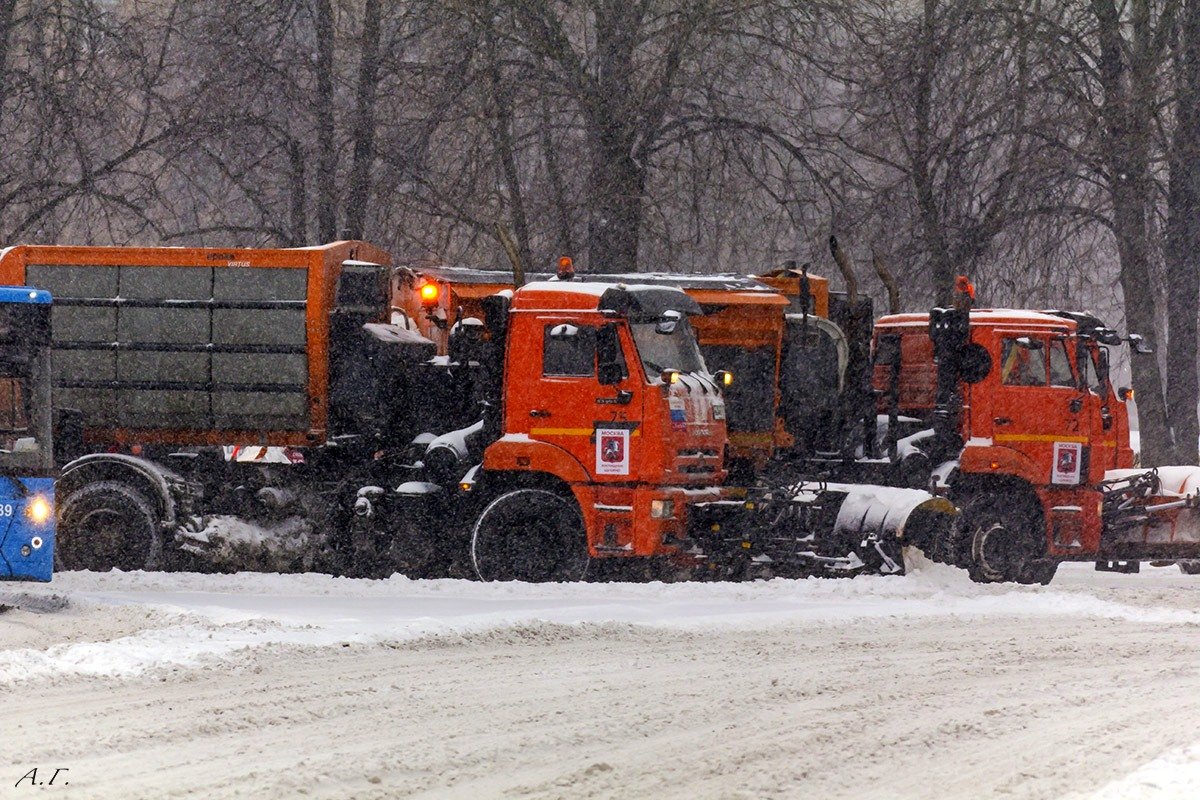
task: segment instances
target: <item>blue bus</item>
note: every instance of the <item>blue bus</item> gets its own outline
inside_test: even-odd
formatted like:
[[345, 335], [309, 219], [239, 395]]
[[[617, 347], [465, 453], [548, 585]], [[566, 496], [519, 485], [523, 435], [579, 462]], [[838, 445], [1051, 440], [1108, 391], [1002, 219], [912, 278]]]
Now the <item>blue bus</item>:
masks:
[[55, 543], [54, 472], [50, 362], [51, 298], [49, 292], [25, 287], [0, 287], [0, 580], [50, 581], [53, 572]]

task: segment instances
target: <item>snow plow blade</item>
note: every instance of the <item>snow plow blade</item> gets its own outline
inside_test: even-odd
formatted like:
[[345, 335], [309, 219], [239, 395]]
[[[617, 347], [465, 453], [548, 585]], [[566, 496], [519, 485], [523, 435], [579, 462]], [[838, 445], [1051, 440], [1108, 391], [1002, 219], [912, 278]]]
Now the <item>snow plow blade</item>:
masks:
[[846, 493], [835, 522], [834, 535], [860, 538], [873, 535], [882, 540], [894, 539], [905, 545], [927, 546], [940, 526], [952, 524], [958, 509], [947, 499], [922, 490], [868, 485], [827, 484], [828, 490]]
[[1102, 548], [1105, 552], [1115, 551], [1131, 553], [1139, 558], [1170, 557], [1200, 558], [1200, 466], [1168, 466], [1151, 469], [1108, 470], [1101, 486], [1104, 496], [1104, 530]]
[[851, 576], [863, 573], [904, 574], [903, 547], [910, 544], [924, 548], [938, 533], [952, 524], [957, 511], [950, 501], [921, 490], [880, 486], [806, 482], [790, 486], [748, 491], [744, 498], [697, 504], [695, 538], [716, 577], [762, 577]]

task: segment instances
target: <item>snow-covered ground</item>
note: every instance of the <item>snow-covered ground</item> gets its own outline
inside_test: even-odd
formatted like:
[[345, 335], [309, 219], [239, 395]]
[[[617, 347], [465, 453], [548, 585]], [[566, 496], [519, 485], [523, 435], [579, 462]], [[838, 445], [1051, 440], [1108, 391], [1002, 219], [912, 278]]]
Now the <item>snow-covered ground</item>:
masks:
[[0, 614], [0, 766], [0, 798], [32, 767], [69, 768], [69, 786], [53, 788], [70, 797], [372, 796], [673, 797], [959, 797], [1180, 798], [1200, 795], [1200, 579], [1161, 568], [1126, 577], [1066, 566], [1050, 587], [976, 586], [957, 570], [922, 562], [907, 577], [716, 584], [489, 585], [459, 581], [361, 581], [314, 575], [61, 574], [51, 586], [21, 590], [66, 595], [71, 606], [53, 614]]

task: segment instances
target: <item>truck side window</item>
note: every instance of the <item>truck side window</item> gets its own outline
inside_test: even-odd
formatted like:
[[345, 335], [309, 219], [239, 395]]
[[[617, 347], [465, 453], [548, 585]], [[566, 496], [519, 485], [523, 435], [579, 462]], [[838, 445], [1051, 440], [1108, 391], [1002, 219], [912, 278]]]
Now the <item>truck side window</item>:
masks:
[[566, 323], [560, 323], [545, 326], [543, 344], [543, 376], [592, 377], [595, 373], [596, 353], [596, 332], [594, 328], [577, 326]]
[[1049, 342], [1049, 355], [1050, 385], [1057, 387], [1068, 387], [1073, 388], [1077, 386], [1072, 370], [1065, 343], [1060, 340]]
[[1047, 368], [1044, 341], [1029, 337], [1006, 337], [1002, 339], [1001, 360], [1001, 384], [1013, 386], [1046, 386]]
[[1089, 351], [1088, 357], [1085, 359], [1086, 377], [1086, 384], [1089, 390], [1094, 393], [1100, 395], [1104, 395], [1104, 388], [1099, 378], [1096, 363], [1098, 355], [1097, 351]]

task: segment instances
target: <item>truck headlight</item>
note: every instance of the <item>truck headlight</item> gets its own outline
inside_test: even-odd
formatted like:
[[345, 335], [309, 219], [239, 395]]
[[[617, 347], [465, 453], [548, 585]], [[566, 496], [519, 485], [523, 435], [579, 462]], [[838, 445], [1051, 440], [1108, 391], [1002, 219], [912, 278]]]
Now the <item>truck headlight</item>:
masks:
[[675, 509], [674, 500], [667, 499], [665, 500], [657, 499], [651, 501], [650, 513], [651, 519], [668, 519], [674, 517]]
[[26, 515], [36, 524], [44, 524], [51, 518], [52, 510], [50, 503], [44, 497], [38, 496], [30, 501], [26, 508]]

